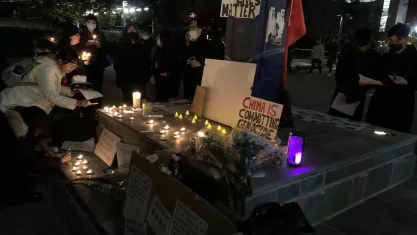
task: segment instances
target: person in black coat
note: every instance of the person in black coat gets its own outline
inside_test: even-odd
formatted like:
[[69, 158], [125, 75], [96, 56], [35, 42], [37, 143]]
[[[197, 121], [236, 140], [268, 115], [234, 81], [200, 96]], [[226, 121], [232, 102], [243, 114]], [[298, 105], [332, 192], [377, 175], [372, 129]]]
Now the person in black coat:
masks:
[[390, 29], [388, 33], [390, 44], [390, 51], [386, 53], [382, 56], [380, 81], [385, 85], [377, 88], [371, 100], [367, 116], [367, 122], [370, 124], [402, 132], [409, 132], [412, 126], [415, 102], [415, 92], [417, 84], [417, 51], [414, 46], [408, 45], [410, 30], [409, 26], [402, 24], [397, 24]]
[[362, 119], [368, 86], [359, 86], [359, 74], [372, 78], [376, 78], [380, 59], [380, 54], [373, 49], [370, 48], [371, 32], [369, 29], [360, 29], [355, 32], [355, 44], [349, 44], [345, 45], [343, 50], [340, 55], [337, 65], [335, 77], [336, 83], [336, 89], [332, 100], [332, 104], [338, 93], [345, 95], [347, 103], [353, 103], [360, 102], [354, 114], [350, 115], [340, 112], [330, 107], [329, 113], [336, 116], [343, 117], [358, 121]]
[[195, 92], [197, 86], [201, 85], [205, 60], [208, 55], [207, 49], [208, 45], [207, 39], [202, 35], [202, 28], [198, 27], [197, 22], [193, 22], [189, 27], [187, 33], [186, 31], [185, 45], [182, 57], [183, 71], [184, 76], [183, 80], [184, 88], [184, 98], [193, 100]]
[[328, 50], [328, 55], [327, 60], [328, 58], [327, 65], [329, 70], [328, 75], [331, 76], [332, 74], [334, 63], [335, 63], [337, 59], [338, 45], [335, 38], [333, 38], [331, 42], [326, 46], [327, 52]]
[[152, 64], [153, 72], [156, 84], [156, 89], [157, 101], [162, 102], [166, 102], [169, 98], [173, 98], [177, 96], [178, 91], [179, 87], [179, 75], [177, 69], [179, 65], [179, 60], [180, 56], [175, 50], [171, 42], [169, 31], [162, 31], [157, 40], [157, 44], [154, 49], [152, 59]]
[[124, 103], [131, 104], [133, 103], [132, 94], [135, 90], [141, 92], [143, 98], [146, 98], [146, 84], [150, 79], [152, 75], [151, 66], [151, 58], [150, 54], [151, 49], [148, 49], [148, 45], [140, 40], [136, 27], [133, 25], [126, 25], [123, 31], [123, 41], [118, 45], [119, 49], [113, 65], [116, 72], [116, 78], [117, 86], [122, 89]]

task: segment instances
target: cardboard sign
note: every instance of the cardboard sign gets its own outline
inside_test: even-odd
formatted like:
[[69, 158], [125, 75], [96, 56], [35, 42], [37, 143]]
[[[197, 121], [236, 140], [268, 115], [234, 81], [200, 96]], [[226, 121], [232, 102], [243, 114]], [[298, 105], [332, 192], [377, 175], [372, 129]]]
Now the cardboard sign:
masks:
[[219, 60], [206, 59], [202, 82], [201, 86], [206, 90], [206, 96], [204, 104], [203, 116], [214, 121], [224, 124], [231, 127], [236, 126], [236, 114], [239, 110], [242, 101], [242, 97], [250, 96], [252, 92], [251, 87], [253, 86], [256, 68], [256, 64]]
[[205, 98], [206, 94], [206, 90], [200, 86], [197, 86], [195, 93], [195, 95], [191, 107], [190, 111], [198, 116], [202, 116], [203, 112]]
[[283, 108], [283, 105], [271, 102], [250, 96], [245, 97], [241, 103], [240, 109], [237, 116], [237, 121], [235, 125], [235, 128], [242, 131], [248, 131], [258, 136], [262, 136], [266, 139], [271, 141], [275, 139], [277, 132]]
[[117, 136], [113, 133], [105, 128], [104, 128], [101, 134], [100, 138], [96, 147], [94, 153], [99, 157], [110, 167], [114, 159], [117, 149], [116, 143], [120, 142], [121, 138]]
[[222, 0], [221, 8], [220, 17], [225, 17], [232, 16], [238, 18], [247, 18], [252, 19], [256, 17], [260, 14], [261, 2], [261, 0]]
[[[179, 234], [195, 234], [216, 235], [220, 234], [225, 235], [235, 235], [235, 227], [224, 215], [206, 201], [176, 179], [169, 175], [160, 171], [156, 166], [148, 161], [144, 155], [132, 152], [131, 170], [129, 176], [129, 185], [126, 198], [128, 201], [131, 180], [131, 178], [138, 174], [132, 174], [132, 169], [139, 170], [144, 178], [150, 178], [151, 184], [150, 183], [151, 191], [150, 196], [151, 200], [147, 200], [149, 209], [147, 213], [146, 226], [147, 234], [153, 235], [164, 234], [172, 235]], [[134, 216], [138, 222], [144, 217], [140, 216]]]

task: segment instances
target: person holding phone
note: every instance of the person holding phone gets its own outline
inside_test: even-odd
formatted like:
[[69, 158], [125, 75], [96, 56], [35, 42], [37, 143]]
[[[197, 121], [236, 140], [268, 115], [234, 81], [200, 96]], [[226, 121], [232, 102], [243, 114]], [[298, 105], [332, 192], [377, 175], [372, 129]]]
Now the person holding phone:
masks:
[[192, 100], [194, 96], [197, 85], [201, 85], [205, 60], [208, 54], [207, 50], [208, 46], [207, 40], [203, 35], [203, 29], [199, 26], [197, 21], [192, 21], [186, 33], [185, 38], [186, 36], [184, 51], [182, 58], [184, 66], [183, 72], [184, 76], [183, 80], [184, 88], [184, 98]]
[[399, 23], [391, 28], [388, 33], [390, 48], [389, 52], [385, 53], [382, 57], [380, 69], [381, 73], [380, 77], [383, 85], [376, 88], [371, 100], [367, 116], [367, 122], [370, 124], [402, 132], [410, 132], [412, 125], [414, 115], [415, 97], [415, 91], [417, 87], [417, 51], [414, 46], [408, 45], [409, 39], [409, 35], [411, 30], [409, 26]]

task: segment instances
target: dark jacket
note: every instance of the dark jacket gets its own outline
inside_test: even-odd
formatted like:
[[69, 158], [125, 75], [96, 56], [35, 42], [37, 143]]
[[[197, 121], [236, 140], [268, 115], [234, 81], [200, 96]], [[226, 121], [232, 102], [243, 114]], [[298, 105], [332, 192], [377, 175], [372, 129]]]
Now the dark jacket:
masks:
[[184, 47], [182, 55], [182, 64], [187, 68], [191, 68], [191, 66], [187, 65], [187, 60], [193, 57], [204, 66], [205, 60], [208, 55], [208, 48], [209, 46], [206, 38], [204, 38], [204, 33], [202, 33], [200, 37], [195, 41], [185, 41]]
[[[367, 122], [371, 124], [403, 132], [409, 132], [412, 126], [414, 111], [415, 100], [414, 99], [417, 86], [417, 51], [414, 46], [408, 46], [405, 50], [399, 54], [391, 51], [382, 56], [380, 71], [380, 80], [385, 86], [378, 87], [373, 95], [369, 108], [367, 118]], [[404, 78], [408, 81], [408, 85], [396, 85], [390, 80], [389, 75], [396, 75]]]
[[171, 73], [177, 72], [178, 69], [180, 64], [180, 55], [176, 49], [174, 47], [169, 41], [169, 39], [161, 39], [163, 44], [163, 47], [157, 46], [154, 47], [152, 53], [152, 69], [153, 73], [157, 76], [161, 74], [162, 73], [168, 73], [173, 74]]
[[[80, 44], [81, 44], [80, 48], [82, 51], [81, 53], [85, 51], [91, 53], [91, 57], [89, 67], [94, 67], [99, 70], [104, 70], [105, 66], [105, 57], [109, 52], [109, 44], [104, 34], [100, 31], [96, 30], [93, 34], [91, 33], [85, 28], [81, 33], [81, 39]], [[87, 45], [89, 40], [93, 40], [93, 35], [96, 35], [98, 40], [100, 41], [100, 47], [99, 47], [95, 45]]]

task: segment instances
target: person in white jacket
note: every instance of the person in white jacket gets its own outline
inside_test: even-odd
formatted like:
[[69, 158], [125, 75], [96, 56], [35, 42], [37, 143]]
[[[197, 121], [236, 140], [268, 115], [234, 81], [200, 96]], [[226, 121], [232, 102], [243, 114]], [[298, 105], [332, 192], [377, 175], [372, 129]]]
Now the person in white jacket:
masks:
[[90, 101], [84, 100], [78, 101], [72, 98], [76, 92], [67, 87], [61, 86], [61, 80], [66, 76], [64, 75], [71, 72], [78, 66], [79, 60], [78, 54], [73, 50], [68, 48], [58, 52], [56, 58], [49, 56], [43, 56], [36, 58], [37, 65], [22, 78], [22, 83], [14, 87], [7, 88], [0, 92], [0, 111], [4, 113], [17, 107], [37, 107], [44, 110], [48, 115], [55, 105], [67, 109], [74, 110], [77, 106], [86, 107], [90, 105]]
[[320, 74], [322, 74], [322, 60], [324, 59], [325, 55], [325, 51], [324, 47], [321, 42], [321, 40], [317, 40], [315, 45], [312, 50], [311, 57], [311, 68], [309, 73], [311, 76], [316, 65], [317, 64], [319, 71]]

